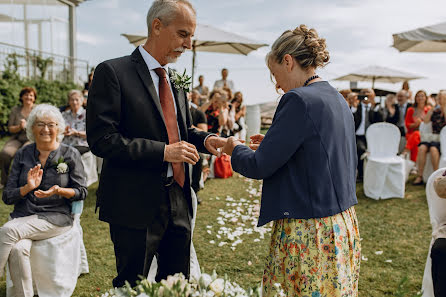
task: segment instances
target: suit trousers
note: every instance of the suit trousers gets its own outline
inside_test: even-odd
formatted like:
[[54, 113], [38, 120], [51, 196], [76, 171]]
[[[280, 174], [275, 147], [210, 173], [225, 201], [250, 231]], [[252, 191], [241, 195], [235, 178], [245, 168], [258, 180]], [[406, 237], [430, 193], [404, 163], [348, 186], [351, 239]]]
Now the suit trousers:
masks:
[[182, 188], [175, 182], [170, 186], [166, 187], [166, 195], [162, 204], [158, 206], [159, 210], [157, 215], [147, 229], [136, 229], [114, 224], [110, 224], [110, 232], [115, 252], [117, 272], [117, 277], [113, 279], [113, 287], [123, 287], [126, 280], [134, 287], [137, 280], [140, 280], [140, 276], [147, 277], [153, 259], [156, 255], [158, 265], [158, 269], [156, 277], [156, 281], [166, 279], [168, 275], [172, 275], [180, 272], [189, 278], [190, 270], [191, 219], [188, 203]]
[[31, 215], [10, 220], [0, 228], [0, 276], [2, 273], [7, 260], [8, 262], [11, 279], [13, 283], [13, 288], [14, 296], [21, 297], [30, 297], [34, 296], [33, 291], [32, 274], [30, 260], [30, 254], [33, 240], [41, 240], [57, 236], [66, 232], [72, 228], [72, 226], [67, 226], [63, 227], [57, 226], [43, 219], [39, 219], [37, 215]]
[[358, 178], [361, 179], [363, 178], [363, 173], [364, 169], [363, 166], [364, 162], [365, 161], [361, 160], [361, 156], [367, 151], [367, 144], [366, 137], [363, 135], [356, 135], [356, 141], [357, 151], [358, 163], [357, 167], [358, 173]]
[[445, 269], [446, 265], [446, 238], [438, 238], [434, 243], [431, 249], [432, 269], [432, 277], [435, 297], [446, 296], [446, 283], [445, 281], [446, 277], [446, 273]]

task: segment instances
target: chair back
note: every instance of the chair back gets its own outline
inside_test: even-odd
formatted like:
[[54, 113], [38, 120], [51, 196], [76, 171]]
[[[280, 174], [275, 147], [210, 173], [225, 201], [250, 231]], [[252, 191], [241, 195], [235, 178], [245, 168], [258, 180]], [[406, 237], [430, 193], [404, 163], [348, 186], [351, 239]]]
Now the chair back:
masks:
[[446, 156], [446, 126], [442, 128], [440, 132], [440, 148], [442, 156]]
[[366, 132], [367, 145], [367, 149], [371, 156], [380, 157], [391, 157], [396, 156], [398, 152], [399, 144], [401, 137], [400, 131], [396, 125], [383, 122], [379, 122], [381, 123], [376, 123], [369, 126]]
[[428, 204], [430, 219], [432, 226], [434, 232], [439, 226], [446, 225], [446, 199], [439, 198], [434, 189], [433, 184], [436, 178], [442, 175], [446, 170], [446, 168], [441, 168], [436, 171], [430, 175], [426, 185], [426, 195]]

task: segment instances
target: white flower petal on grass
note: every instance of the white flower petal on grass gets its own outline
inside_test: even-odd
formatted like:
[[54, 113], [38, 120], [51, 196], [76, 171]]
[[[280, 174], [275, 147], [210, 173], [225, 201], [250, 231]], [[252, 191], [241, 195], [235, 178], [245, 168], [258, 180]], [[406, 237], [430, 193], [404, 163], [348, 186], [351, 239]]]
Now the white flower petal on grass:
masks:
[[251, 266], [252, 264], [252, 262], [250, 261], [248, 261], [248, 266]]
[[212, 240], [208, 242], [211, 244], [215, 244], [215, 242], [216, 241]]
[[382, 255], [383, 253], [383, 251], [375, 251], [375, 254], [378, 255]]
[[209, 234], [212, 234], [211, 230], [207, 230], [208, 235]]
[[369, 259], [364, 256], [362, 256], [362, 261], [369, 261], [367, 260]]
[[254, 238], [254, 242], [260, 242], [260, 239], [256, 238], [255, 240]]
[[387, 263], [392, 263], [392, 260], [390, 259], [384, 261]]
[[227, 242], [221, 242], [217, 245], [220, 247], [221, 247], [227, 244]]

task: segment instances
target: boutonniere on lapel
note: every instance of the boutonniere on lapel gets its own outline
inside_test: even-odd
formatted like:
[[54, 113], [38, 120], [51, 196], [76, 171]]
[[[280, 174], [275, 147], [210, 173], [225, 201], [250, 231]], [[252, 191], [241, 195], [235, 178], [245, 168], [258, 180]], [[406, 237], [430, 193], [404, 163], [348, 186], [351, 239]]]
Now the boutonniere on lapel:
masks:
[[56, 168], [57, 173], [62, 174], [68, 172], [68, 166], [66, 162], [65, 162], [63, 157], [61, 157], [56, 161], [58, 162], [54, 162], [54, 164]]
[[170, 72], [170, 79], [174, 86], [177, 90], [183, 90], [189, 93], [192, 82], [191, 76], [187, 75], [185, 69], [182, 75], [177, 72], [173, 70], [171, 71]]

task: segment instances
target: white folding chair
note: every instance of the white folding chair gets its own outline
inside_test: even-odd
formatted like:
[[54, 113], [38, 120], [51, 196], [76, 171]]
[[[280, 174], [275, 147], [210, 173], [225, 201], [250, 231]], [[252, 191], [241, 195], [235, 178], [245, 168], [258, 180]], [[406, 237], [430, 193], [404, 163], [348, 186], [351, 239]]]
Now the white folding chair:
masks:
[[434, 237], [438, 230], [441, 226], [446, 225], [446, 199], [439, 198], [434, 189], [433, 184], [434, 180], [445, 172], [446, 168], [441, 168], [436, 171], [432, 173], [427, 182], [426, 187], [426, 195], [428, 204], [430, 219], [432, 226], [432, 238], [429, 249], [426, 263], [424, 273], [422, 284], [422, 289], [423, 293], [422, 297], [434, 297], [433, 285], [431, 269], [432, 269], [432, 263], [430, 255], [430, 252], [435, 240]]
[[[433, 172], [433, 168], [430, 153], [428, 152], [426, 156], [426, 161], [425, 166], [423, 172], [423, 181], [426, 183], [429, 177]], [[424, 133], [425, 134], [432, 134], [432, 121], [427, 124], [423, 122], [422, 121], [419, 127], [420, 136], [422, 139]]]
[[[85, 247], [83, 241], [83, 232], [80, 223], [80, 218], [83, 208], [83, 201], [77, 201], [72, 203], [72, 212], [74, 216], [73, 227], [68, 231], [58, 236], [43, 240], [37, 241], [33, 241], [30, 258], [34, 288], [34, 293], [40, 297], [71, 297], [75, 288], [79, 275], [89, 272], [88, 264]], [[9, 274], [9, 270], [7, 267], [6, 294], [7, 297], [15, 297], [13, 284]]]
[[443, 127], [440, 132], [440, 146], [441, 156], [439, 164], [439, 168], [441, 168], [446, 167], [446, 127]]
[[395, 125], [383, 122], [372, 124], [366, 131], [367, 146], [368, 156], [364, 171], [364, 191], [366, 196], [373, 199], [404, 198], [405, 188], [405, 180], [406, 173], [405, 166], [405, 162], [403, 158], [397, 156], [399, 144], [401, 136], [399, 129]]

